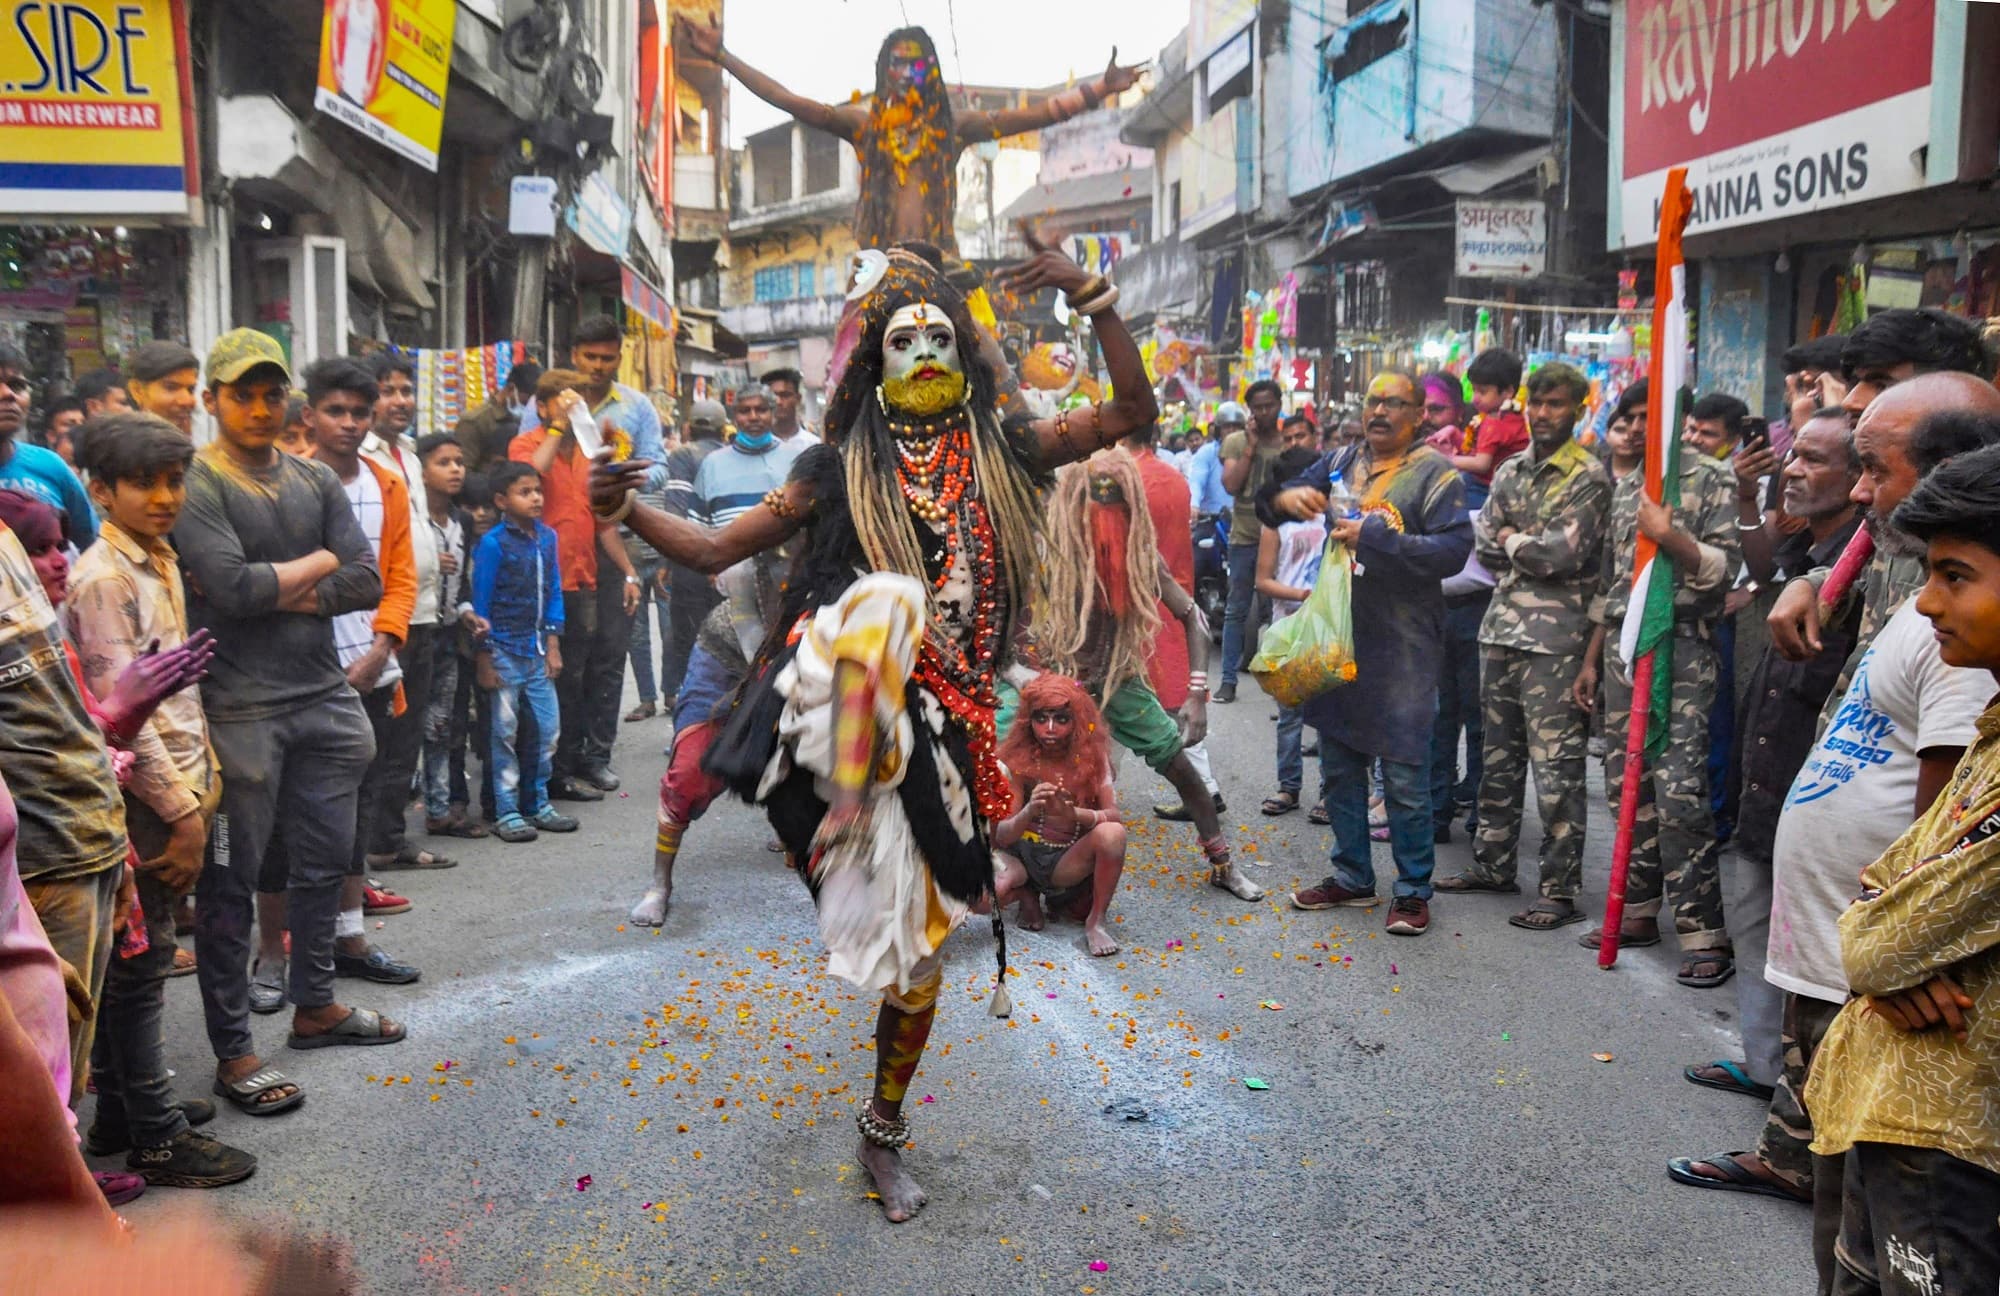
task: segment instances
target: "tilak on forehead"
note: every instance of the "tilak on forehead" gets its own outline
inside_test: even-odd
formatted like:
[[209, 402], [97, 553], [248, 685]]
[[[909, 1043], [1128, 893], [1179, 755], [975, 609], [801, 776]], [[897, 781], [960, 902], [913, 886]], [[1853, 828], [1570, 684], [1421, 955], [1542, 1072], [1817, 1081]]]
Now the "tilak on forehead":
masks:
[[886, 332], [909, 326], [924, 328], [936, 323], [951, 327], [950, 319], [942, 309], [926, 301], [917, 301], [898, 308], [890, 318]]

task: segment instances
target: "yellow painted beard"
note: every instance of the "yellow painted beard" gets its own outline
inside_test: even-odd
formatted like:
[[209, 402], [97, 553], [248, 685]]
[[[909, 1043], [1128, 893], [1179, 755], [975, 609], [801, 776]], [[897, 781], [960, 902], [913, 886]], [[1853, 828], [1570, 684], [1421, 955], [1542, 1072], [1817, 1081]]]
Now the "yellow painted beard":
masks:
[[902, 412], [919, 417], [926, 417], [943, 412], [961, 403], [965, 399], [966, 379], [964, 374], [945, 372], [926, 378], [884, 377], [883, 395], [888, 404]]

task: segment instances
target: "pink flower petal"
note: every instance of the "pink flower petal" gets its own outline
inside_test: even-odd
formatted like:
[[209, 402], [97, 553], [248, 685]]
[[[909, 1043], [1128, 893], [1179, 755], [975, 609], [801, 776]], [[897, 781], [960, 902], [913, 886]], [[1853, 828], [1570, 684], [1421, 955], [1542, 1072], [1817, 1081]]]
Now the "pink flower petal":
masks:
[[576, 1180], [576, 1190], [580, 1192], [587, 1190], [592, 1185], [592, 1176], [587, 1174], [580, 1177]]
[[1108, 1262], [1101, 1260], [1090, 1262], [1089, 1268], [1092, 1272], [1099, 1273], [1108, 1272]]

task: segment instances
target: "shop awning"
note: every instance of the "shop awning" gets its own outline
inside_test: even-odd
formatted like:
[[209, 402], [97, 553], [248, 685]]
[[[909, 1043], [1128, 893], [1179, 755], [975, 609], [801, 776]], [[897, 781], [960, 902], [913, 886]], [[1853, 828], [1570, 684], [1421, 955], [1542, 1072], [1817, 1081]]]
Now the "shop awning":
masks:
[[1475, 159], [1400, 178], [1405, 179], [1430, 179], [1453, 195], [1480, 195], [1533, 171], [1551, 154], [1547, 145], [1538, 145], [1520, 151], [1493, 157]]

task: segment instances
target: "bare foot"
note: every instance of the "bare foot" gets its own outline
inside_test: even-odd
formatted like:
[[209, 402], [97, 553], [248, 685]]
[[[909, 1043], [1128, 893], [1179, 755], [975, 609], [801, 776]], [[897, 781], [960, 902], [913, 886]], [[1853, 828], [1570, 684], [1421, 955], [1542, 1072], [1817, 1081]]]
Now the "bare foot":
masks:
[[1214, 866], [1209, 876], [1210, 884], [1231, 893], [1241, 900], [1254, 902], [1263, 898], [1266, 894], [1262, 887], [1243, 876], [1232, 862], [1224, 862]]
[[921, 1188], [903, 1165], [898, 1150], [881, 1147], [864, 1140], [857, 1155], [875, 1184], [885, 1217], [891, 1222], [901, 1223], [908, 1220], [920, 1211], [927, 1199]]
[[1020, 904], [1018, 925], [1023, 929], [1029, 931], [1041, 931], [1046, 923], [1039, 896], [1031, 889], [1024, 894]]
[[648, 889], [642, 899], [633, 907], [628, 920], [636, 924], [658, 927], [662, 925], [670, 906], [671, 889], [655, 886]]
[[1120, 947], [1103, 928], [1101, 924], [1087, 924], [1085, 931], [1089, 952], [1093, 957], [1105, 957], [1119, 953]]

